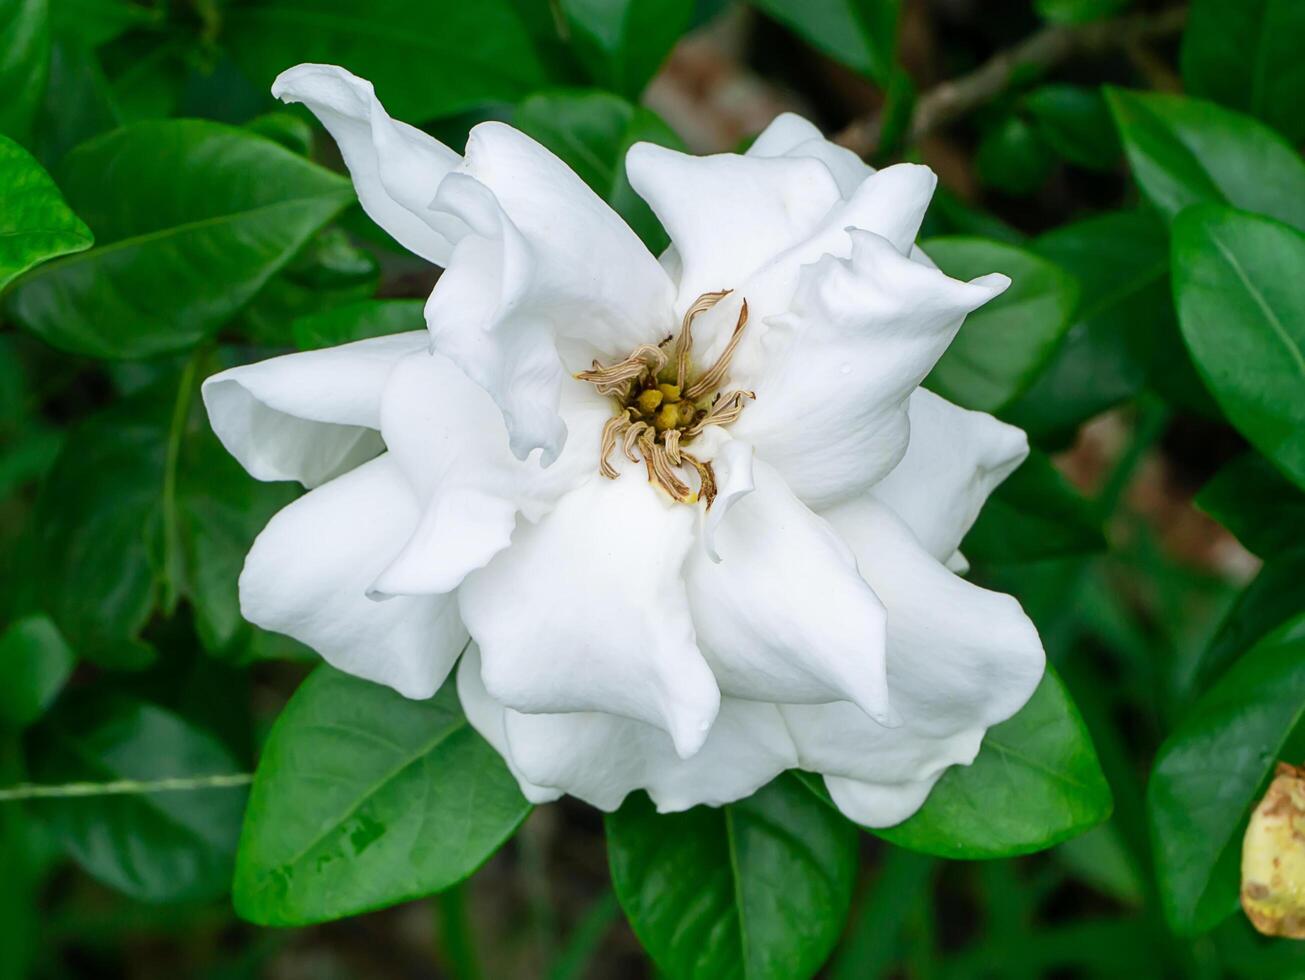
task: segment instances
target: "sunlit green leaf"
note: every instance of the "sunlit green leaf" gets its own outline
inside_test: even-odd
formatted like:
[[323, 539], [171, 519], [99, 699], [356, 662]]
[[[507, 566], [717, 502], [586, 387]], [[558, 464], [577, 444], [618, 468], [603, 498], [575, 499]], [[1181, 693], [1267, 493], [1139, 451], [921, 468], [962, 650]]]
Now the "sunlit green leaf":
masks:
[[1300, 270], [1305, 267], [1305, 235], [1279, 222], [1207, 204], [1187, 211], [1175, 222], [1173, 238], [1173, 282], [1181, 329], [1197, 368], [1227, 417], [1251, 442], [1299, 486], [1305, 487], [1305, 289], [1301, 289]]
[[1038, 851], [1068, 839], [1102, 822], [1110, 815], [1113, 800], [1083, 720], [1058, 675], [1050, 668], [1030, 701], [1013, 718], [988, 730], [974, 764], [949, 768], [919, 811], [901, 825], [873, 832], [891, 842], [910, 849], [949, 858], [995, 858]]
[[90, 231], [65, 203], [56, 185], [35, 160], [21, 146], [0, 135], [0, 289], [26, 270], [52, 258], [86, 249], [93, 243]]
[[618, 898], [635, 932], [659, 969], [673, 978], [737, 978], [756, 980], [812, 976], [829, 954], [846, 920], [856, 868], [856, 830], [831, 807], [819, 800], [792, 774], [785, 774], [749, 798], [720, 808], [698, 807], [682, 813], [658, 815], [643, 793], [632, 797], [606, 819], [609, 864]]
[[467, 724], [450, 683], [429, 701], [408, 700], [390, 689], [322, 667], [305, 681], [280, 716], [263, 750], [241, 837], [233, 895], [237, 911], [245, 919], [264, 925], [295, 925], [330, 920], [428, 895], [451, 886], [473, 872], [513, 833], [530, 809], [498, 754]]
[[1280, 758], [1299, 762], [1305, 743], [1305, 619], [1299, 618], [1249, 650], [1190, 710], [1185, 720], [1159, 750], [1148, 791], [1148, 808], [1162, 900], [1168, 922], [1179, 931], [1190, 933], [1207, 930], [1237, 907], [1240, 843], [1250, 811]]

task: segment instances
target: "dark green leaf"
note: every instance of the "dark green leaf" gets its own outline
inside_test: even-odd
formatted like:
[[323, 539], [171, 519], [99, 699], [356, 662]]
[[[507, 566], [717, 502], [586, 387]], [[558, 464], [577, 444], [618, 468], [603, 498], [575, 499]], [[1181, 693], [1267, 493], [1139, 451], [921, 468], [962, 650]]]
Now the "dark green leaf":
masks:
[[[1057, 440], [1072, 432], [1083, 421], [1137, 394], [1143, 388], [1161, 349], [1173, 349], [1183, 360], [1187, 359], [1178, 331], [1168, 278], [1169, 244], [1165, 226], [1148, 211], [1109, 213], [1062, 226], [1036, 239], [1031, 248], [1073, 275], [1081, 286], [1073, 326], [1029, 390], [1003, 413], [1003, 417], [1024, 428], [1036, 440]], [[1172, 357], [1159, 366], [1171, 369]]]
[[984, 184], [1011, 195], [1028, 195], [1039, 189], [1049, 176], [1054, 161], [1050, 148], [1038, 130], [1027, 121], [1015, 115], [1011, 115], [986, 132], [979, 146], [975, 160], [977, 174]]
[[0, 290], [20, 274], [46, 260], [86, 249], [92, 244], [91, 232], [67, 206], [55, 184], [35, 160], [19, 145], [0, 135]]
[[[139, 793], [41, 801], [39, 812], [70, 855], [90, 874], [125, 894], [146, 902], [171, 902], [210, 899], [228, 891], [246, 790], [225, 787], [171, 792]], [[85, 698], [63, 705], [32, 734], [34, 780], [52, 784], [80, 781], [150, 780], [235, 774], [239, 771], [236, 762], [216, 738], [161, 707], [122, 697]]]
[[1098, 89], [1068, 84], [1047, 84], [1034, 90], [1023, 97], [1022, 106], [1033, 117], [1043, 139], [1062, 157], [1072, 163], [1094, 170], [1110, 170], [1114, 168], [1122, 151], [1108, 106]]
[[950, 768], [931, 793], [922, 809], [902, 824], [873, 832], [889, 841], [912, 850], [958, 859], [994, 858], [1034, 852], [1062, 842], [1102, 822], [1111, 814], [1112, 798], [1087, 729], [1066, 688], [1050, 666], [1032, 699], [1011, 719], [990, 729], [972, 766]]
[[635, 106], [616, 96], [599, 92], [574, 91], [539, 94], [528, 99], [518, 108], [515, 120], [517, 127], [556, 153], [600, 196], [622, 216], [655, 254], [663, 249], [669, 240], [649, 207], [631, 188], [625, 170], [625, 155], [630, 146], [641, 140], [681, 150], [684, 146], [671, 129], [650, 110]]
[[1062, 23], [1079, 23], [1099, 19], [1118, 12], [1130, 4], [1132, 0], [1035, 0], [1035, 8], [1040, 15], [1049, 20]]
[[1008, 291], [968, 316], [957, 337], [927, 378], [926, 386], [964, 407], [992, 412], [1010, 403], [1029, 386], [1058, 345], [1069, 326], [1079, 296], [1076, 282], [1058, 266], [1021, 248], [980, 238], [933, 238], [922, 246], [946, 274], [964, 281], [998, 271], [1013, 279]]
[[1305, 542], [1305, 494], [1258, 454], [1248, 453], [1221, 469], [1197, 494], [1196, 504], [1230, 530], [1249, 550], [1266, 559]]
[[0, 728], [23, 729], [41, 716], [61, 690], [75, 664], [75, 656], [52, 621], [44, 614], [34, 614], [11, 623], [0, 637], [0, 675], [6, 679], [0, 687]]
[[472, 730], [459, 709], [451, 682], [429, 701], [410, 701], [389, 689], [322, 666], [307, 679], [283, 711], [263, 749], [241, 839], [234, 888], [235, 907], [242, 917], [263, 925], [297, 925], [334, 919], [428, 895], [458, 882], [473, 872], [513, 833], [530, 809], [498, 754]]
[[682, 813], [658, 815], [642, 792], [628, 799], [620, 809], [606, 818], [609, 863], [617, 895], [637, 936], [661, 971], [674, 978], [741, 978], [749, 980], [811, 977], [831, 952], [846, 920], [856, 869], [856, 831], [835, 809], [817, 799], [793, 774], [785, 774], [747, 799], [718, 808], [698, 807]]
[[113, 100], [111, 86], [103, 71], [96, 53], [79, 41], [69, 38], [56, 38], [52, 46], [48, 81], [43, 101], [34, 126], [33, 152], [51, 170], [75, 147], [118, 126], [121, 120]]
[[301, 350], [318, 349], [375, 337], [425, 328], [423, 302], [419, 300], [369, 300], [342, 306], [296, 320], [292, 330], [295, 343]]
[[348, 182], [272, 142], [235, 128], [199, 121], [145, 122], [113, 132], [79, 148], [66, 161], [61, 185], [70, 203], [96, 234], [97, 248], [45, 265], [14, 286], [8, 309], [27, 327], [58, 347], [99, 357], [139, 357], [190, 347], [214, 332], [235, 313], [305, 244], [311, 235], [343, 209], [353, 195]]
[[300, 61], [343, 65], [373, 82], [388, 111], [397, 118], [417, 123], [494, 102], [514, 102], [548, 81], [524, 24], [511, 0], [477, 0], [473, 3], [442, 4], [437, 11], [421, 0], [378, 0], [363, 7], [350, 0], [248, 0], [227, 7], [224, 17], [224, 40], [236, 61], [256, 85], [269, 89], [276, 75]]
[[1263, 453], [1299, 486], [1305, 486], [1305, 289], [1301, 289], [1301, 270], [1305, 268], [1305, 235], [1278, 222], [1206, 204], [1183, 213], [1175, 223], [1173, 239], [1173, 283], [1181, 329], [1196, 366], [1227, 418]]
[[1107, 95], [1135, 178], [1149, 200], [1171, 219], [1191, 204], [1215, 201], [1273, 217], [1305, 230], [1305, 164], [1292, 147], [1275, 132], [1255, 120], [1201, 100], [1173, 95], [1107, 89]]
[[1305, 140], [1305, 116], [1300, 109], [1305, 101], [1305, 63], [1299, 56], [1300, 38], [1305, 36], [1305, 6], [1297, 0], [1194, 0], [1183, 42], [1181, 57], [1183, 79], [1190, 92], [1255, 116], [1278, 129], [1295, 144]]
[[113, 40], [135, 27], [159, 26], [165, 20], [166, 9], [160, 7], [148, 6], [129, 0], [53, 0], [50, 13], [52, 31], [58, 36], [75, 41], [88, 48], [94, 48]]
[[[0, 92], [6, 93], [0, 100], [0, 133], [19, 140], [26, 141], [44, 93], [51, 52], [48, 0], [0, 0], [0, 54]], [[6, 186], [8, 181], [0, 176], [0, 186]]]
[[798, 4], [789, 0], [751, 0], [757, 7], [790, 27], [815, 47], [856, 71], [861, 72], [882, 85], [887, 84], [893, 76], [901, 0], [806, 0]]
[[595, 82], [625, 96], [636, 98], [655, 73], [679, 37], [687, 28], [693, 13], [694, 0], [560, 0], [559, 5], [567, 23], [573, 44]]
[[1240, 844], [1251, 807], [1261, 795], [1279, 758], [1299, 762], [1303, 739], [1302, 718], [1305, 713], [1305, 618], [1298, 618], [1247, 652], [1195, 705], [1159, 751], [1148, 789], [1148, 808], [1162, 900], [1169, 923], [1184, 934], [1209, 929], [1237, 907]]
[[1102, 550], [1106, 544], [1100, 524], [1091, 506], [1067, 481], [1044, 454], [1034, 451], [1020, 467], [1000, 485], [987, 502], [963, 543], [962, 552], [971, 561], [982, 564], [1022, 562]]

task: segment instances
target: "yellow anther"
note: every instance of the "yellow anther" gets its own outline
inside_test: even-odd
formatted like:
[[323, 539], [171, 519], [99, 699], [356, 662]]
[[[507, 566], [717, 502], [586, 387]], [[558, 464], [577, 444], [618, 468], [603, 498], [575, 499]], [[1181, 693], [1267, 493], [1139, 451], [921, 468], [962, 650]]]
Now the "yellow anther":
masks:
[[651, 415], [662, 403], [665, 396], [662, 391], [655, 389], [645, 389], [637, 396], [636, 403], [638, 408], [644, 415]]
[[690, 425], [693, 421], [697, 411], [692, 402], [682, 401], [678, 404], [678, 425], [682, 427]]
[[653, 419], [653, 427], [659, 432], [678, 427], [680, 414], [678, 404], [671, 403], [663, 404]]
[[666, 402], [678, 402], [681, 397], [681, 390], [679, 385], [663, 383], [657, 385], [657, 390]]

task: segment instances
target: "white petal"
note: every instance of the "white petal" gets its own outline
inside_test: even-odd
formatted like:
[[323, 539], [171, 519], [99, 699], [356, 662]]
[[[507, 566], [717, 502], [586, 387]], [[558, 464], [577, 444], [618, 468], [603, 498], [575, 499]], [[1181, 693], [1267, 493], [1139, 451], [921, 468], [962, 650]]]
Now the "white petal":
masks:
[[627, 153], [626, 166], [631, 185], [650, 205], [670, 235], [681, 264], [676, 312], [683, 313], [702, 293], [735, 287], [777, 254], [809, 236], [840, 198], [838, 187], [824, 164], [812, 158], [768, 158], [730, 154], [696, 157], [648, 143], [635, 144]]
[[371, 83], [333, 65], [301, 64], [282, 73], [274, 82], [271, 94], [288, 103], [302, 103], [310, 109], [335, 139], [353, 179], [362, 208], [381, 227], [409, 250], [437, 265], [445, 265], [452, 247], [429, 207], [444, 176], [462, 160], [458, 154], [419, 129], [390, 118], [376, 97]]
[[875, 169], [863, 161], [853, 152], [826, 139], [817, 127], [800, 116], [792, 113], [782, 113], [754, 140], [745, 155], [763, 157], [809, 157], [822, 161], [833, 176], [844, 199], [850, 198], [865, 179], [875, 173]]
[[702, 550], [695, 550], [685, 567], [690, 603], [700, 643], [723, 694], [760, 701], [821, 703], [847, 699], [883, 722], [890, 720], [884, 661], [884, 607], [858, 573], [855, 559], [828, 524], [801, 504], [772, 469], [759, 461], [754, 465], [756, 491], [738, 500], [717, 528], [716, 539], [722, 562], [716, 563]]
[[967, 530], [972, 526], [989, 494], [1024, 461], [1030, 449], [1024, 432], [985, 413], [963, 409], [921, 387], [909, 399], [910, 440], [905, 456], [870, 492], [889, 507], [909, 526], [924, 547], [939, 561], [950, 562]]
[[519, 512], [529, 521], [538, 521], [561, 495], [588, 479], [596, 470], [601, 427], [611, 413], [611, 404], [578, 384], [568, 383], [567, 415], [577, 432], [557, 465], [543, 469], [535, 459], [519, 460], [510, 452], [503, 417], [488, 394], [441, 353], [422, 352], [407, 356], [394, 370], [382, 401], [381, 430], [385, 442], [420, 503], [422, 516], [410, 541], [372, 585], [377, 594], [438, 594], [454, 590], [470, 570], [482, 567], [509, 543]]
[[530, 713], [600, 711], [644, 721], [668, 731], [680, 755], [691, 756], [704, 742], [718, 708], [719, 694], [713, 677], [696, 644], [681, 569], [694, 537], [696, 517], [691, 508], [673, 502], [651, 486], [633, 466], [615, 482], [598, 476], [561, 499], [556, 508], [536, 525], [518, 527], [512, 546], [467, 578], [458, 592], [463, 617], [482, 652], [484, 682], [493, 697], [508, 707]]
[[972, 762], [987, 728], [1010, 717], [1029, 699], [1041, 677], [1046, 660], [1035, 629], [1012, 597], [984, 590], [952, 574], [926, 552], [891, 511], [867, 497], [829, 510], [826, 515], [855, 553], [861, 572], [888, 609], [887, 669], [890, 694], [903, 723], [899, 728], [884, 729], [849, 704], [782, 707], [805, 769], [874, 786], [860, 793], [839, 791], [840, 803], [851, 818], [871, 826], [886, 826], [904, 819], [923, 800], [922, 791], [950, 765]]
[[702, 538], [705, 551], [712, 561], [719, 563], [721, 559], [716, 543], [716, 532], [722, 522], [735, 503], [756, 489], [753, 471], [754, 453], [751, 445], [739, 440], [730, 440], [714, 453], [711, 460], [717, 485], [717, 495], [710, 508], [704, 512], [702, 520]]
[[701, 804], [718, 806], [750, 795], [781, 772], [797, 765], [796, 752], [776, 705], [722, 698], [719, 715], [703, 747], [690, 759], [680, 759], [667, 733], [645, 723], [604, 713], [526, 714], [503, 708], [490, 698], [477, 674], [480, 661], [473, 647], [464, 658], [458, 674], [459, 690], [470, 721], [503, 756], [527, 797], [535, 801], [556, 797], [563, 791], [606, 811], [616, 810], [629, 792], [646, 788], [660, 812], [680, 811]]
[[594, 357], [613, 360], [625, 357], [640, 344], [657, 343], [672, 332], [672, 284], [662, 268], [623, 221], [554, 155], [525, 135], [498, 123], [483, 123], [472, 130], [463, 164], [441, 184], [435, 209], [467, 227], [426, 307], [427, 321], [437, 347], [491, 394], [504, 413], [514, 454], [523, 459], [534, 448], [543, 448], [546, 466], [559, 454], [567, 433], [557, 411], [566, 372], [586, 369]]
[[296, 480], [311, 488], [375, 456], [384, 448], [379, 436], [381, 396], [394, 366], [405, 356], [429, 346], [429, 336], [422, 330], [324, 349], [287, 355], [226, 370], [205, 380], [202, 393], [212, 428], [228, 451], [258, 480]]
[[551, 802], [563, 795], [562, 790], [535, 784], [524, 777], [510, 756], [504, 726], [505, 709], [490, 697], [480, 676], [481, 663], [478, 649], [473, 642], [468, 647], [458, 665], [456, 680], [459, 699], [470, 724], [502, 757], [529, 802], [536, 804]]
[[853, 230], [854, 248], [849, 261], [828, 256], [805, 269], [788, 315], [772, 318], [765, 342], [770, 362], [755, 384], [756, 398], [732, 429], [733, 435], [752, 443], [760, 456], [777, 468], [794, 491], [809, 504], [818, 508], [864, 491], [891, 470], [906, 452], [909, 430], [905, 402], [954, 337], [966, 314], [998, 294], [1008, 282], [1003, 276], [962, 283], [907, 258], [888, 241], [876, 235]]
[[260, 627], [289, 635], [314, 648], [333, 666], [350, 674], [387, 685], [410, 698], [432, 697], [454, 663], [467, 638], [452, 597], [399, 597], [381, 603], [366, 597], [367, 587], [411, 533], [418, 516], [416, 502], [388, 453], [302, 496], [278, 513], [254, 542], [238, 584], [243, 617]]

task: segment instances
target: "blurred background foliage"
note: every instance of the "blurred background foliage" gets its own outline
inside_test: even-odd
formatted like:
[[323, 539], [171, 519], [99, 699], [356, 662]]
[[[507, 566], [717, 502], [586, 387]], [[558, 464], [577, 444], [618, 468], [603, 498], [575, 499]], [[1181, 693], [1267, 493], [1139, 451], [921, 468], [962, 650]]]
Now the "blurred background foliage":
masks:
[[[1005, 788], [999, 798], [948, 790], [920, 819], [876, 837], [810, 815], [806, 828], [836, 873], [825, 884], [834, 912], [798, 959], [832, 977], [1305, 977], [1300, 947], [1259, 938], [1235, 912], [1240, 834], [1276, 758], [1305, 761], [1305, 167], [1305, 5], [1296, 0], [547, 0], [0, 0], [0, 556], [6, 568], [0, 670], [0, 978], [626, 977], [655, 975], [627, 917], [666, 974], [707, 974], [697, 955], [654, 921], [633, 871], [645, 839], [713, 840], [713, 811], [656, 821], [637, 798], [610, 820], [568, 801], [536, 810], [475, 877], [428, 899], [397, 880], [340, 901], [330, 871], [279, 901], [284, 922], [311, 922], [415, 898], [394, 907], [319, 925], [274, 929], [241, 922], [229, 897], [250, 773], [272, 723], [315, 661], [311, 652], [241, 622], [234, 583], [252, 537], [295, 490], [251, 482], [215, 442], [195, 398], [198, 381], [223, 365], [417, 327], [437, 271], [402, 251], [361, 214], [333, 146], [304, 113], [277, 106], [267, 92], [275, 73], [302, 60], [338, 63], [373, 81], [388, 109], [459, 149], [475, 122], [507, 119], [556, 152], [656, 250], [667, 237], [624, 177], [623, 150], [640, 139], [705, 153], [740, 148], [781, 110], [798, 110], [870, 161], [923, 160], [941, 177], [924, 247], [951, 274], [1010, 273], [1014, 288], [970, 320], [927, 384], [958, 403], [993, 412], [1029, 430], [1035, 455], [996, 495], [963, 546], [977, 580], [1016, 594], [1039, 626], [1057, 675], [963, 778]], [[233, 776], [232, 783], [182, 792], [43, 798], [4, 787], [169, 778], [189, 774]], [[375, 713], [404, 721], [384, 692], [319, 671], [292, 704], [299, 716], [378, 698]], [[481, 832], [486, 855], [526, 817], [510, 786]], [[1021, 787], [1017, 748], [1042, 743], [1065, 767]], [[420, 709], [422, 726], [464, 727], [449, 691]], [[457, 882], [480, 860], [422, 868], [429, 881]], [[759, 807], [805, 791], [788, 775], [758, 795]], [[254, 838], [239, 849], [251, 869], [275, 842]], [[236, 899], [249, 919], [275, 919], [251, 892]], [[960, 818], [986, 823], [979, 840], [947, 835]], [[493, 767], [464, 739], [460, 765]]]

